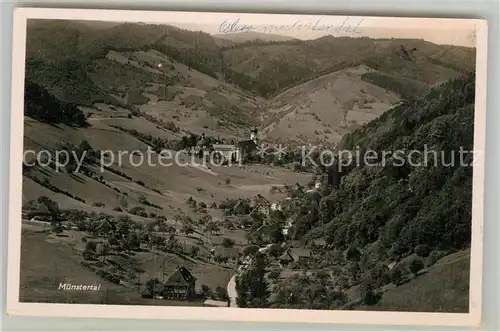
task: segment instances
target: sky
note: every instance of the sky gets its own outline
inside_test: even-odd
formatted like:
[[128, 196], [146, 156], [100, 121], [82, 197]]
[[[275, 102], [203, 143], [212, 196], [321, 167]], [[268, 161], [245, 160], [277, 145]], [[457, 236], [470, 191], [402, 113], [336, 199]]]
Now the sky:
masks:
[[91, 11], [72, 12], [68, 19], [100, 21], [110, 21], [118, 23], [129, 22], [137, 22], [155, 24], [167, 24], [190, 30], [206, 32], [213, 35], [228, 34], [248, 31], [277, 34], [302, 39], [314, 39], [327, 35], [340, 36], [382, 38], [406, 38], [423, 39], [438, 44], [444, 44], [473, 47], [475, 46], [475, 33], [478, 20], [470, 19], [430, 18], [409, 18], [393, 17], [353, 16], [268, 14], [193, 12], [182, 12], [120, 11], [120, 15], [116, 15], [116, 11], [97, 10]]
[[438, 44], [446, 44], [473, 47], [475, 43], [474, 33], [475, 29], [475, 20], [460, 19], [396, 18], [349, 16], [326, 16], [265, 14], [206, 13], [169, 12], [168, 23], [188, 30], [200, 30], [212, 34], [227, 34], [248, 31], [277, 34], [302, 39], [313, 39], [326, 35], [360, 37], [364, 36], [375, 38], [412, 38], [423, 39]]

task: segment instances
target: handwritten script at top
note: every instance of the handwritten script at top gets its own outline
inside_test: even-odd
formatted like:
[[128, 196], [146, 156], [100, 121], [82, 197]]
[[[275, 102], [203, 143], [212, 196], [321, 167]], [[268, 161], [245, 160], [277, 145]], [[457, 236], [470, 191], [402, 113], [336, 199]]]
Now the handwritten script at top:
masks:
[[239, 18], [232, 20], [227, 19], [222, 22], [219, 27], [219, 31], [222, 33], [250, 32], [250, 31], [268, 33], [272, 33], [287, 32], [295, 30], [298, 31], [305, 31], [307, 30], [317, 32], [326, 32], [338, 34], [358, 34], [363, 32], [360, 29], [361, 25], [364, 20], [363, 17], [354, 18], [347, 16], [340, 25], [328, 24], [322, 23], [322, 18], [312, 21], [302, 21], [300, 20], [296, 21], [292, 24], [273, 24], [251, 25], [242, 23]]

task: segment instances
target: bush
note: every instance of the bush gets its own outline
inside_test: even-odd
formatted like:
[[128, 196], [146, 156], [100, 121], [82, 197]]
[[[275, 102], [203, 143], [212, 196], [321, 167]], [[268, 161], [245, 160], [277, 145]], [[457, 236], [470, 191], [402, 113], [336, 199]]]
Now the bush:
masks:
[[354, 247], [351, 247], [347, 250], [346, 255], [346, 259], [350, 261], [359, 261], [361, 257], [361, 253], [358, 249]]
[[216, 295], [215, 293], [217, 299], [223, 301], [227, 301], [229, 298], [229, 296], [227, 292], [226, 288], [219, 286], [217, 286], [215, 291]]
[[246, 247], [243, 249], [243, 255], [246, 256], [252, 255], [259, 251], [259, 247], [255, 245], [251, 245]]
[[424, 263], [419, 259], [414, 259], [416, 260], [412, 261], [409, 267], [410, 271], [415, 275], [417, 275], [419, 271], [423, 269], [424, 267]]
[[208, 286], [204, 284], [202, 284], [201, 287], [201, 295], [205, 296], [206, 297], [210, 297], [212, 296], [212, 292], [209, 286]]
[[390, 278], [392, 282], [396, 285], [399, 285], [403, 279], [404, 275], [403, 276], [403, 271], [401, 267], [395, 267], [391, 270], [390, 274]]
[[105, 207], [105, 204], [101, 202], [95, 202], [91, 205], [93, 206], [98, 207]]
[[143, 217], [148, 217], [148, 215], [143, 207], [139, 206], [135, 206], [129, 210], [129, 213], [132, 214]]
[[227, 248], [230, 248], [234, 246], [235, 242], [234, 240], [228, 238], [224, 238], [222, 241], [221, 245]]
[[113, 211], [122, 212], [124, 211], [119, 207], [118, 206], [114, 208], [113, 207]]
[[88, 242], [86, 242], [85, 249], [85, 251], [91, 252], [95, 252], [97, 248], [97, 243], [92, 241]]
[[193, 258], [197, 256], [200, 250], [201, 249], [197, 246], [193, 246], [191, 249], [191, 257], [193, 257]]
[[429, 265], [433, 265], [434, 264], [440, 259], [443, 257], [444, 257], [444, 253], [443, 253], [439, 251], [435, 250], [431, 252], [429, 256]]
[[88, 251], [84, 251], [83, 254], [83, 258], [86, 260], [93, 260], [94, 256], [93, 252]]
[[226, 178], [225, 180], [225, 184], [227, 185], [231, 184], [231, 179], [230, 178]]

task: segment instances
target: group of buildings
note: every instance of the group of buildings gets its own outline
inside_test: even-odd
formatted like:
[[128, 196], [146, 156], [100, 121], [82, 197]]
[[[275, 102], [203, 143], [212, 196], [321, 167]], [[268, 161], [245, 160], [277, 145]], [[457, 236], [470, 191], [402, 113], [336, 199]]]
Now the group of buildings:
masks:
[[237, 164], [241, 163], [243, 159], [245, 154], [248, 155], [254, 153], [257, 147], [257, 129], [252, 129], [249, 139], [241, 141], [236, 144], [211, 144], [210, 140], [206, 138], [205, 133], [202, 134], [200, 139], [197, 143], [195, 149], [195, 154], [201, 155], [205, 152], [214, 152], [214, 155], [220, 158], [220, 164]]

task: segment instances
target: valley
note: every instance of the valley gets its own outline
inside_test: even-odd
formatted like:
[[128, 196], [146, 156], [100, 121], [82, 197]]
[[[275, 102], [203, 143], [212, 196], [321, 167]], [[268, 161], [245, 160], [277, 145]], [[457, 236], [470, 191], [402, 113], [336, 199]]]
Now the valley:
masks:
[[[23, 229], [20, 296], [23, 302], [119, 304], [256, 307], [270, 308], [396, 310], [399, 296], [416, 297], [433, 274], [454, 278], [462, 288], [467, 282], [465, 258], [455, 270], [443, 272], [440, 264], [452, 255], [467, 255], [470, 238], [471, 170], [467, 168], [370, 167], [364, 164], [338, 169], [339, 158], [328, 165], [305, 162], [301, 148], [377, 150], [420, 148], [423, 141], [447, 151], [472, 144], [473, 74], [474, 64], [466, 61], [475, 49], [437, 45], [421, 40], [326, 37], [307, 41], [272, 35], [247, 34], [231, 38], [164, 25], [120, 24], [98, 27], [69, 21], [32, 23], [28, 28], [25, 95], [23, 187]], [[59, 289], [61, 283], [102, 285], [99, 293], [72, 295]], [[462, 293], [447, 292], [451, 312], [467, 310]], [[403, 310], [435, 311], [442, 303], [432, 299], [414, 307], [407, 301]], [[415, 60], [404, 60], [397, 52], [401, 43], [415, 49]], [[56, 153], [75, 153], [60, 164]], [[433, 288], [424, 295], [432, 297]], [[437, 196], [444, 204], [434, 203]]]

